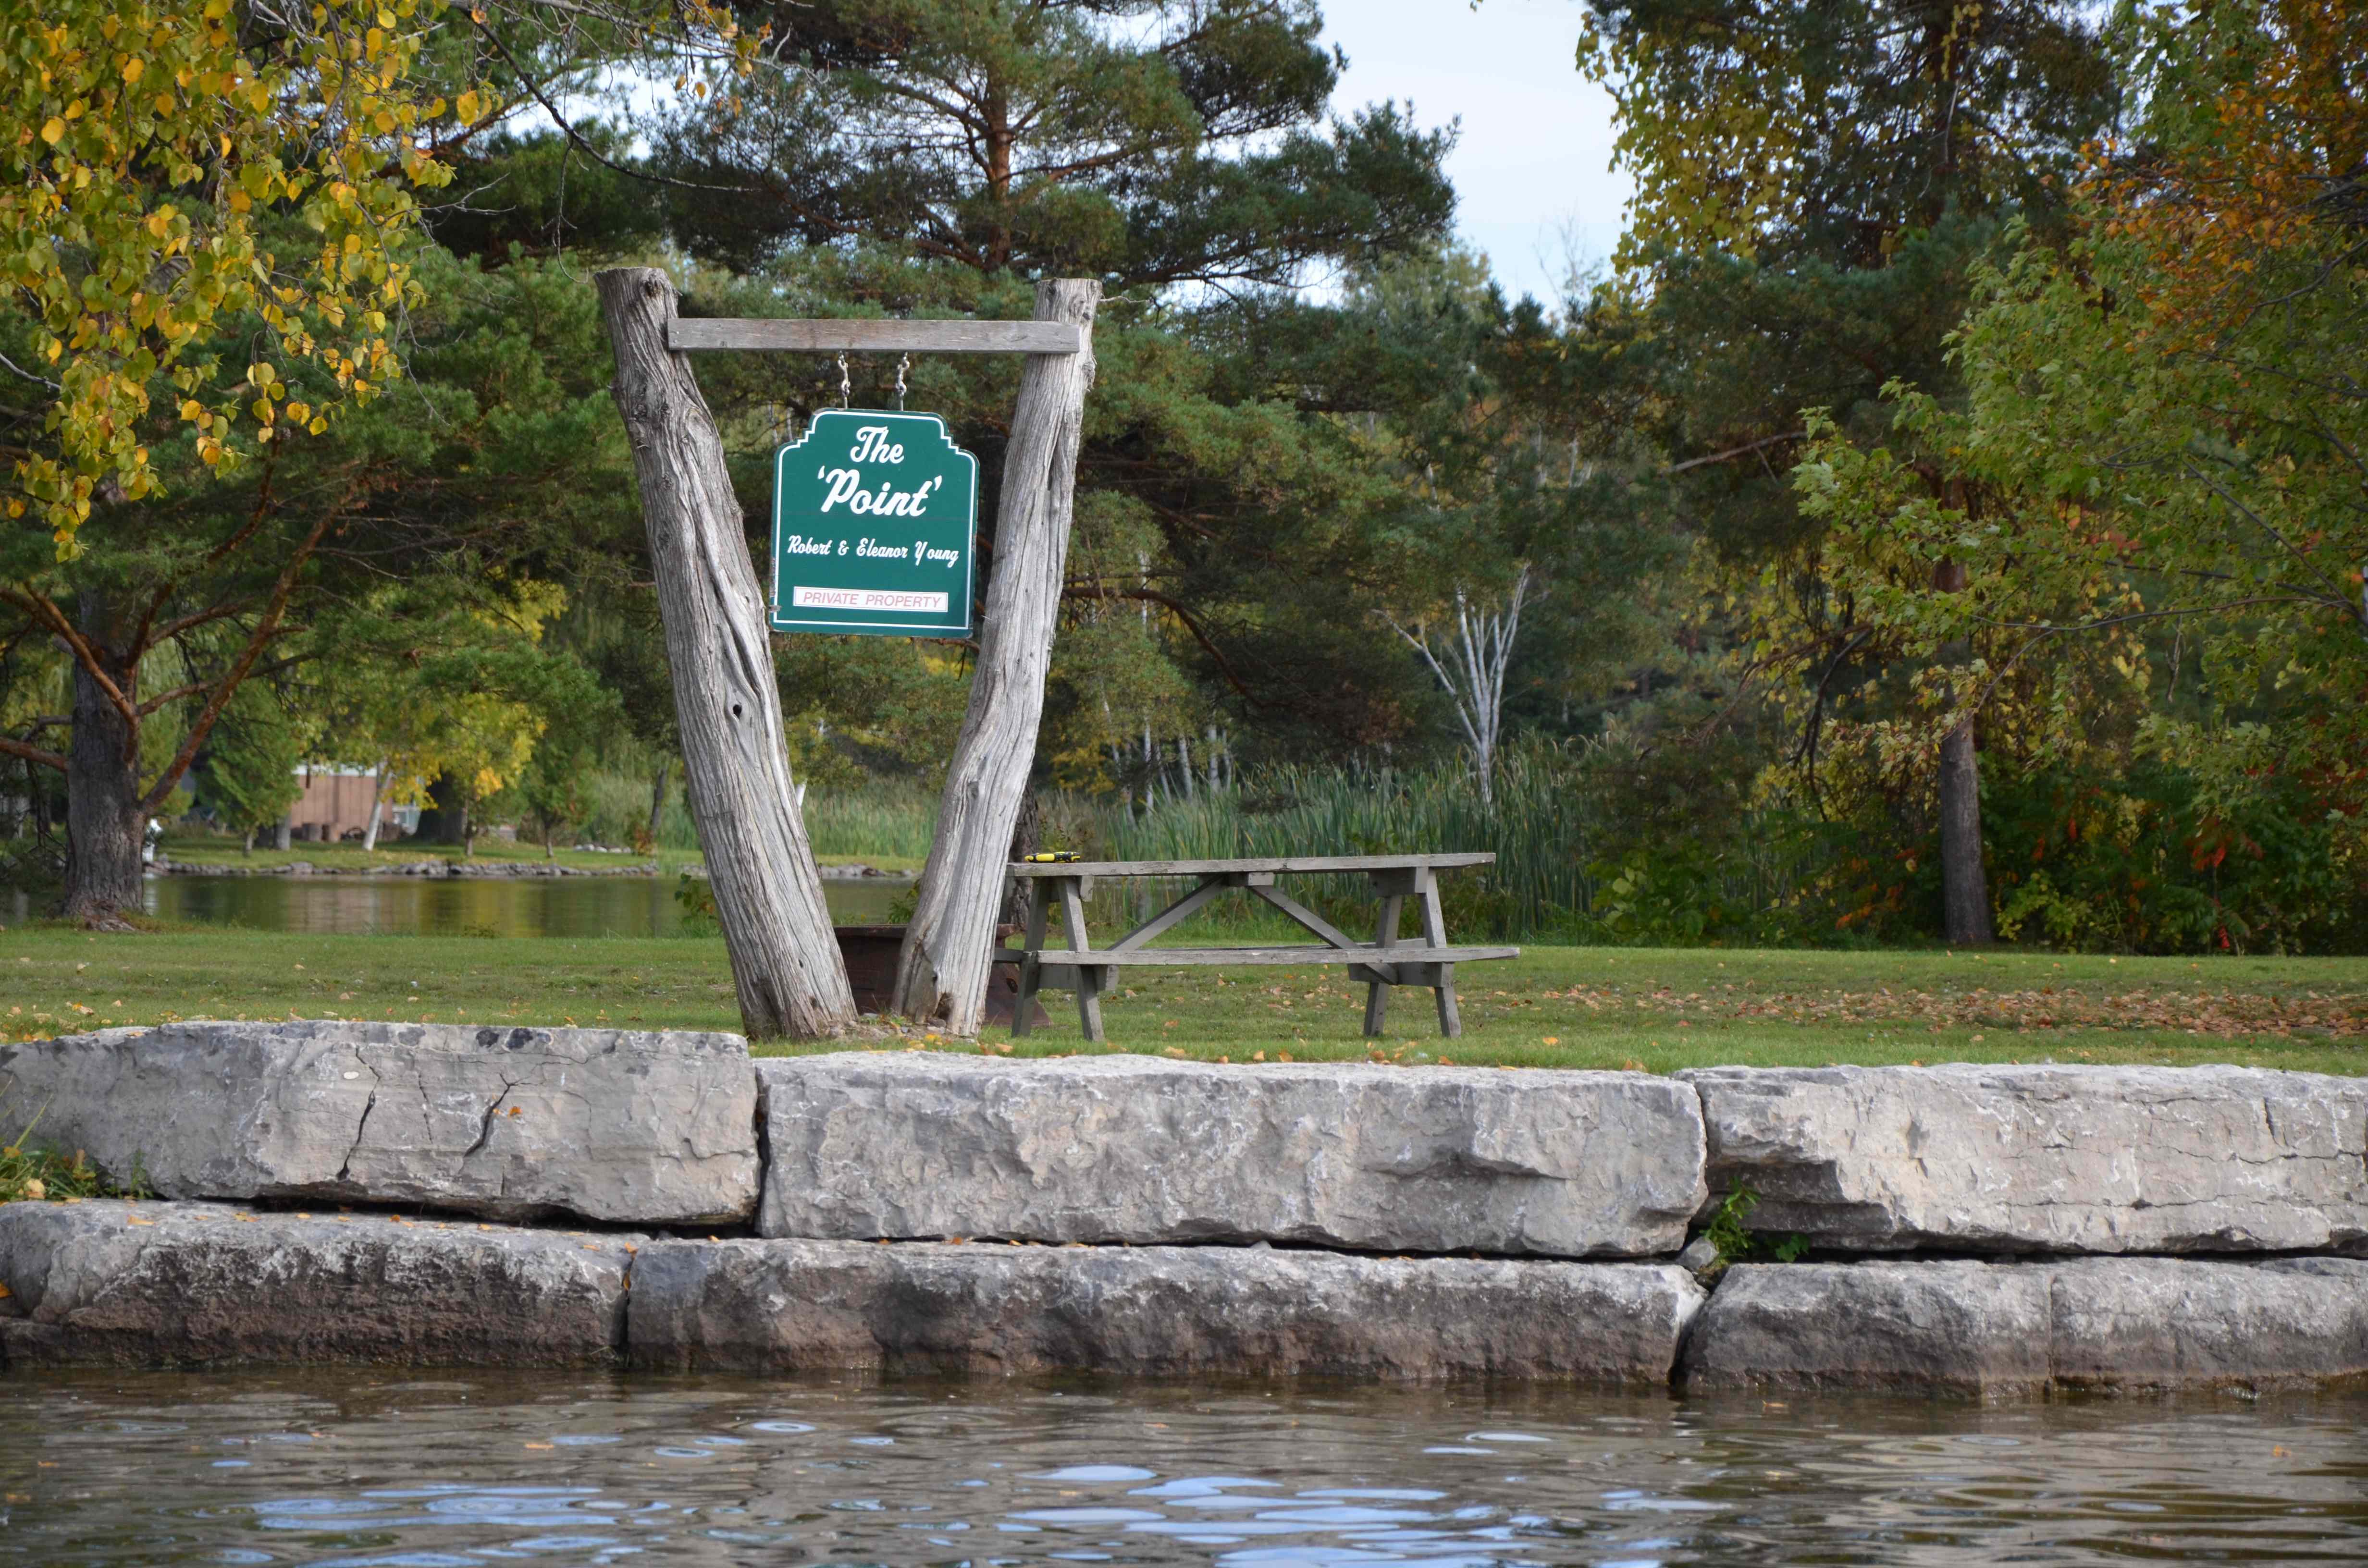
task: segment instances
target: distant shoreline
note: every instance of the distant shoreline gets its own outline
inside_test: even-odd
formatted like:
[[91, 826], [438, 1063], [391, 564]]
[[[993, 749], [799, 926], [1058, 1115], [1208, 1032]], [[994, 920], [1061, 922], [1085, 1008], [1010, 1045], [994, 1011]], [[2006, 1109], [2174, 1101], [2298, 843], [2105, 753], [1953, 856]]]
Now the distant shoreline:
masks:
[[[585, 867], [537, 861], [470, 861], [425, 858], [404, 865], [360, 868], [324, 867], [302, 861], [281, 865], [251, 867], [185, 862], [156, 862], [145, 869], [154, 878], [331, 877], [369, 881], [431, 879], [504, 881], [545, 878], [662, 878], [668, 873], [655, 863], [643, 861], [614, 867]], [[887, 871], [860, 863], [845, 865], [822, 865], [818, 869], [822, 880], [907, 882], [916, 880], [912, 873]], [[677, 867], [672, 874], [706, 878], [703, 864]]]

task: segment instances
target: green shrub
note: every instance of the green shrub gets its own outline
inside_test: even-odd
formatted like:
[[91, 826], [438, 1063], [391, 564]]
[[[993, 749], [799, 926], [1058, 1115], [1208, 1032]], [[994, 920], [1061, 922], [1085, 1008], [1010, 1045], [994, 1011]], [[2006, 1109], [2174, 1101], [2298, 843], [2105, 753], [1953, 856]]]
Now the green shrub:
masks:
[[2203, 805], [2193, 776], [2182, 769], [2151, 766], [2108, 778], [2050, 771], [1984, 784], [1986, 836], [2000, 937], [2075, 950], [2147, 952], [2356, 952], [2368, 946], [2368, 869], [2357, 858], [2357, 829], [2290, 780], [2264, 778], [2241, 801]]
[[[1940, 929], [1941, 876], [1932, 821], [1894, 802], [1836, 816], [1750, 798], [1743, 761], [1619, 735], [1589, 743], [1527, 743], [1506, 755], [1488, 805], [1465, 769], [1269, 768], [1149, 808], [1072, 793], [1040, 795], [1042, 846], [1124, 860], [1493, 851], [1493, 866], [1440, 877], [1443, 911], [1456, 938], [1670, 946], [1871, 945], [1934, 940]], [[2111, 777], [2013, 773], [1985, 758], [1983, 790], [1990, 886], [2002, 938], [2084, 950], [2354, 952], [2368, 949], [2368, 866], [2357, 829], [2294, 786], [2265, 779], [2240, 804], [2204, 811], [2192, 776], [2161, 766]], [[913, 779], [809, 795], [804, 813], [817, 854], [916, 862], [926, 858], [936, 816], [935, 790]], [[1358, 937], [1368, 937], [1373, 902], [1366, 878], [1295, 879], [1293, 893]], [[1289, 938], [1294, 928], [1279, 914], [1243, 898], [1202, 916], [1201, 929]], [[1097, 892], [1095, 921], [1146, 916], [1172, 892], [1163, 885], [1124, 884]]]
[[1810, 1250], [1809, 1239], [1796, 1233], [1779, 1238], [1747, 1229], [1746, 1221], [1759, 1199], [1748, 1186], [1737, 1186], [1715, 1210], [1701, 1234], [1713, 1244], [1722, 1267], [1759, 1258], [1782, 1263], [1796, 1262]]
[[711, 882], [707, 878], [685, 872], [678, 877], [674, 897], [681, 915], [681, 932], [689, 936], [710, 936], [720, 930], [720, 915]]

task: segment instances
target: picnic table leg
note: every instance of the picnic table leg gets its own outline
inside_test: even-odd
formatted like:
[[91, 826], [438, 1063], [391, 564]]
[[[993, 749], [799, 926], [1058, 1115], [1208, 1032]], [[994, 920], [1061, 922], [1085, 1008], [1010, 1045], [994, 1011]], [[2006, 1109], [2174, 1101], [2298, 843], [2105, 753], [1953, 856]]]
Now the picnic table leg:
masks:
[[1108, 966], [1078, 965], [1076, 992], [1082, 1031], [1086, 1039], [1096, 1043], [1106, 1043], [1099, 997]]
[[[1426, 944], [1436, 949], [1448, 946], [1436, 874], [1426, 867], [1420, 873], [1421, 915]], [[1443, 1038], [1461, 1038], [1460, 1012], [1454, 986], [1452, 963], [1440, 963], [1437, 968], [1439, 983], [1434, 988], [1440, 1030]]]
[[[1087, 1040], [1096, 1043], [1107, 1043], [1099, 1000], [1108, 966], [1091, 965], [1080, 961], [1076, 967], [1076, 996], [1082, 1032]], [[1089, 947], [1083, 907], [1081, 878], [1058, 878], [1064, 921], [1071, 949], [1083, 956]]]
[[1030, 881], [1029, 904], [1012, 1029], [1015, 1038], [1024, 1038], [1032, 1031], [1032, 1017], [1041, 983], [1042, 964], [1038, 956], [1042, 947], [1047, 926], [1048, 901], [1046, 883], [1042, 878]]
[[[1383, 893], [1375, 945], [1384, 949], [1396, 943], [1399, 919], [1405, 899], [1402, 893], [1394, 891]], [[1377, 1038], [1383, 1033], [1386, 1012], [1389, 986], [1380, 981], [1369, 982], [1363, 1032], [1367, 1038]]]

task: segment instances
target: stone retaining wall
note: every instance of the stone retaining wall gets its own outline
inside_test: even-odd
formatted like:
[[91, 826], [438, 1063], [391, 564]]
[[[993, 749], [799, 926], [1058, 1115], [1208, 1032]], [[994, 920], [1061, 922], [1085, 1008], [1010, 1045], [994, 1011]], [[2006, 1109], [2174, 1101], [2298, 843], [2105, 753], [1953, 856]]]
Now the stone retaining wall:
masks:
[[[751, 1062], [736, 1036], [313, 1023], [178, 1025], [0, 1047], [0, 1127], [42, 1113], [41, 1136], [178, 1201], [0, 1206], [0, 1352], [13, 1364], [346, 1360], [806, 1369], [1304, 1374], [2023, 1394], [2055, 1389], [2260, 1388], [2368, 1377], [2368, 1086], [2355, 1080], [2235, 1069], [1933, 1068], [1710, 1071], [1678, 1075], [1314, 1064], [1222, 1067], [1121, 1056], [1010, 1062], [941, 1053], [848, 1052]], [[1753, 1226], [1806, 1240], [1810, 1262], [1712, 1268], [1687, 1231], [1748, 1185]], [[477, 1217], [633, 1226], [632, 1233], [507, 1228]], [[420, 1217], [288, 1212], [337, 1203], [405, 1206]]]
[[0, 1046], [0, 1123], [40, 1117], [39, 1136], [51, 1147], [84, 1150], [117, 1184], [175, 1198], [363, 1202], [423, 1206], [507, 1220], [555, 1215], [639, 1225], [735, 1222], [754, 1213], [759, 1173], [754, 1121], [757, 1096], [745, 1040], [726, 1034], [316, 1021], [263, 1025], [190, 1022]]
[[82, 1202], [0, 1204], [0, 1356], [13, 1365], [82, 1364], [165, 1366], [285, 1362], [499, 1365], [545, 1367], [616, 1365], [622, 1358], [629, 1267], [642, 1238], [360, 1215], [260, 1214], [213, 1204]]
[[636, 1260], [630, 1319], [630, 1359], [638, 1367], [770, 1373], [844, 1369], [1009, 1374], [1077, 1369], [1124, 1374], [1345, 1375], [1414, 1380], [1487, 1377], [1665, 1385], [1704, 1291], [1677, 1266], [1365, 1256], [1258, 1246], [1074, 1247], [793, 1241], [656, 1243]]
[[1700, 1092], [1708, 1141], [1708, 1184], [1715, 1198], [1746, 1184], [1760, 1198], [1749, 1222], [1769, 1232], [1803, 1233], [1817, 1247], [1850, 1251], [1948, 1250], [2000, 1253], [2237, 1253], [2304, 1250], [2361, 1251], [2368, 1236], [2368, 1080], [2223, 1066], [2194, 1068], [1950, 1065], [1927, 1068], [1708, 1069], [1677, 1074]]
[[939, 1053], [842, 1053], [759, 1062], [770, 1153], [759, 1231], [768, 1237], [914, 1239], [961, 1234], [1030, 1241], [1143, 1244], [1259, 1240], [1371, 1250], [1622, 1257], [1675, 1253], [1705, 1194], [1700, 1101], [1689, 1085], [1647, 1074], [1444, 1068], [1407, 1071], [1356, 1063], [1225, 1067], [1130, 1055], [1011, 1062]]
[[2123, 1392], [2295, 1386], [2368, 1375], [2368, 1261], [2331, 1257], [2279, 1258], [2242, 1263], [2161, 1257], [2087, 1257], [2040, 1263], [1950, 1261], [1738, 1266], [1724, 1275], [1687, 1345], [1679, 1375], [1688, 1386], [1935, 1391], [1987, 1395], [2081, 1390]]

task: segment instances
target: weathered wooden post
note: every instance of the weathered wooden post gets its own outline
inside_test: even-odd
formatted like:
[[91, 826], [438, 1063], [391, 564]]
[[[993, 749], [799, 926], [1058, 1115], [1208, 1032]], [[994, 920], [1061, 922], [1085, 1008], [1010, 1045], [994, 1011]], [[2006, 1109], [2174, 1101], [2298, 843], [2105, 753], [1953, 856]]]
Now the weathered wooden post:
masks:
[[617, 362], [613, 391], [632, 443], [661, 607], [686, 765], [686, 791], [707, 864], [746, 1030], [753, 1038], [837, 1036], [854, 1018], [855, 1006], [791, 778], [765, 608], [715, 425], [686, 360], [669, 349], [668, 330], [677, 314], [676, 292], [665, 272], [650, 268], [618, 268], [595, 275]]
[[1034, 318], [1076, 325], [1080, 347], [1073, 354], [1031, 354], [1025, 363], [1002, 477], [993, 568], [968, 706], [945, 782], [939, 822], [900, 956], [894, 1008], [907, 1017], [940, 1024], [950, 1034], [973, 1035], [981, 1028], [995, 928], [1007, 879], [1006, 861], [1033, 757], [1065, 568], [1084, 399], [1095, 375], [1089, 332], [1101, 290], [1096, 280], [1040, 280]]

